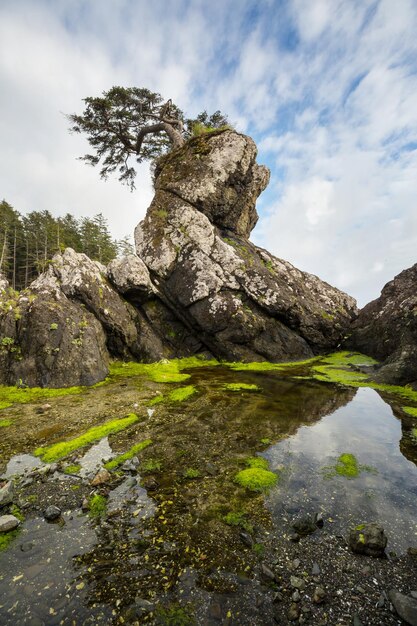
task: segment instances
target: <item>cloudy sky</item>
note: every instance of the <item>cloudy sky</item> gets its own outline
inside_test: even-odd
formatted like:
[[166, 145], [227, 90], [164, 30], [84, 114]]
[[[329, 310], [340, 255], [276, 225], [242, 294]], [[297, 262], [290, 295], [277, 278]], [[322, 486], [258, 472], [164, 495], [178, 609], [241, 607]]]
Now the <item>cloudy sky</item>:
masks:
[[82, 112], [82, 97], [99, 94], [114, 85], [146, 87], [174, 100], [187, 114], [222, 109], [238, 129], [252, 135], [259, 147], [259, 162], [267, 164], [272, 172], [271, 184], [258, 201], [259, 221], [251, 240], [355, 296], [361, 305], [378, 296], [385, 282], [417, 261], [417, 2], [413, 0], [177, 0], [0, 0], [0, 195], [21, 212], [47, 209], [57, 216], [69, 212], [79, 217], [103, 212], [115, 237], [128, 235], [143, 216], [153, 194], [147, 165], [141, 166], [134, 194], [114, 180], [103, 182], [96, 171], [75, 158], [88, 150], [84, 138], [68, 134], [64, 113]]

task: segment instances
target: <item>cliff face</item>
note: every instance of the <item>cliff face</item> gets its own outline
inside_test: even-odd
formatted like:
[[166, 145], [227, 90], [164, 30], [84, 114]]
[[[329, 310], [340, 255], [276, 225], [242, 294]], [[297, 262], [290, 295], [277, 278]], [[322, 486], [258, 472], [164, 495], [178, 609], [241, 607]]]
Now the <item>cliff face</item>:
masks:
[[230, 130], [214, 132], [192, 139], [184, 146], [160, 159], [155, 174], [155, 196], [145, 218], [135, 229], [136, 254], [114, 261], [106, 268], [69, 249], [55, 257], [47, 271], [19, 296], [11, 295], [7, 285], [0, 283], [0, 383], [49, 386], [89, 384], [105, 378], [109, 356], [144, 361], [202, 353], [229, 360], [292, 360], [335, 349], [346, 334], [357, 309], [353, 299], [314, 276], [300, 271], [249, 242], [248, 237], [258, 219], [254, 202], [270, 180], [268, 169], [256, 164], [256, 146], [250, 138]]
[[383, 362], [381, 367], [373, 377], [380, 382], [394, 384], [405, 384], [412, 383], [417, 384], [417, 263], [410, 268], [406, 269], [385, 285], [379, 298], [366, 305], [359, 313], [358, 317], [352, 324], [351, 335], [347, 342], [347, 347], [363, 352]]

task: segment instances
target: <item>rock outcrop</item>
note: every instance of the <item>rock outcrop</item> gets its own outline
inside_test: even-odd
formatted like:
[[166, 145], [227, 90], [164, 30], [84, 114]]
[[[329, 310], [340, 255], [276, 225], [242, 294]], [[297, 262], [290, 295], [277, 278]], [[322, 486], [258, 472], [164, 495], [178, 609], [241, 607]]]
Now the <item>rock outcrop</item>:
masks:
[[112, 261], [107, 268], [70, 249], [55, 256], [46, 272], [37, 278], [27, 291], [17, 295], [9, 289], [6, 281], [0, 282], [0, 383], [51, 386], [92, 384], [106, 377], [110, 357], [150, 362], [166, 358], [200, 353], [226, 360], [260, 360], [281, 361], [306, 358], [318, 353], [335, 349], [339, 345], [356, 313], [355, 301], [337, 289], [254, 246], [247, 238], [258, 220], [255, 200], [268, 183], [270, 171], [256, 163], [256, 146], [250, 138], [230, 130], [213, 132], [192, 139], [183, 146], [160, 159], [155, 171], [155, 196], [145, 218], [135, 230], [136, 254]]
[[267, 169], [256, 164], [256, 146], [250, 138], [232, 131], [225, 131], [197, 137], [162, 159], [156, 171], [155, 196], [146, 217], [135, 230], [136, 251], [147, 267], [163, 301], [185, 325], [217, 357], [230, 360], [285, 360], [309, 357], [316, 353], [335, 348], [342, 339], [357, 310], [353, 299], [314, 276], [300, 271], [249, 242], [247, 237], [257, 220], [255, 201], [268, 182], [269, 174]]
[[372, 375], [378, 382], [394, 384], [417, 384], [417, 263], [410, 268], [405, 270], [384, 286], [380, 297], [365, 306], [359, 313], [357, 319], [353, 322], [350, 336], [346, 343], [347, 347], [367, 354], [382, 362], [381, 367]]

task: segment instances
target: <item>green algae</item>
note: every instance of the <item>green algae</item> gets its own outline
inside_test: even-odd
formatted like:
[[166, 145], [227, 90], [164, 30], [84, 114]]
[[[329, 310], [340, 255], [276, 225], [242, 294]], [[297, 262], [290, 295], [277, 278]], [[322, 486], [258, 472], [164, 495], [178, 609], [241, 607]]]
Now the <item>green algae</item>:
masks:
[[161, 471], [163, 465], [161, 460], [153, 458], [151, 458], [146, 460], [141, 463], [140, 468], [141, 473], [145, 474], [152, 473], [156, 473]]
[[156, 610], [156, 623], [162, 626], [193, 626], [197, 623], [191, 613], [190, 607], [184, 607], [179, 604], [173, 604], [166, 608], [158, 606]]
[[0, 552], [6, 550], [13, 541], [19, 534], [20, 532], [20, 528], [16, 528], [15, 530], [9, 531], [5, 533], [0, 533]]
[[187, 357], [180, 359], [165, 360], [158, 362], [149, 364], [130, 362], [122, 362], [116, 361], [111, 363], [110, 368], [110, 376], [144, 376], [157, 383], [172, 383], [181, 382], [190, 378], [189, 374], [182, 373], [182, 370], [219, 365], [219, 362], [215, 360], [206, 360], [196, 357]]
[[[410, 415], [413, 417], [417, 417], [417, 409], [416, 407], [412, 407], [404, 406], [406, 407], [402, 407], [402, 410], [409, 415]], [[1, 426], [1, 421], [0, 424]]]
[[1, 419], [0, 422], [0, 427], [7, 427], [12, 425], [13, 424], [12, 420], [8, 419]]
[[187, 468], [184, 472], [184, 478], [189, 479], [196, 479], [201, 477], [201, 473], [198, 469], [192, 468]]
[[270, 489], [275, 486], [278, 480], [278, 476], [274, 473], [268, 470], [257, 467], [251, 467], [241, 471], [235, 476], [235, 482], [241, 486], [246, 488], [251, 491], [258, 492], [266, 492]]
[[332, 478], [336, 476], [341, 476], [350, 479], [358, 478], [362, 472], [376, 472], [375, 468], [367, 465], [360, 465], [358, 462], [356, 457], [351, 453], [342, 453], [338, 458], [336, 464], [333, 466], [326, 466], [322, 468], [325, 478]]
[[261, 390], [259, 386], [255, 384], [241, 383], [226, 383], [222, 385], [222, 389], [229, 391], [237, 392], [240, 391], [259, 391]]
[[163, 403], [173, 403], [182, 402], [186, 400], [197, 392], [197, 388], [192, 385], [183, 387], [179, 387], [171, 392], [166, 396], [162, 395], [162, 394], [155, 397], [148, 402], [148, 406], [152, 406]]
[[94, 518], [99, 518], [105, 515], [107, 505], [107, 501], [105, 497], [99, 494], [94, 494], [89, 501], [89, 515]]
[[269, 371], [284, 371], [288, 368], [289, 369], [296, 367], [307, 366], [312, 364], [317, 361], [321, 357], [315, 357], [305, 360], [277, 363], [272, 363], [267, 361], [246, 363], [234, 362], [225, 363], [223, 364], [235, 371], [252, 371], [256, 372]]
[[253, 531], [253, 525], [248, 521], [248, 517], [246, 512], [241, 511], [231, 511], [222, 518], [225, 523], [230, 526], [239, 527], [245, 530], [250, 533], [254, 532]]
[[108, 471], [114, 469], [127, 460], [131, 459], [138, 453], [153, 443], [151, 439], [147, 439], [134, 445], [127, 451], [123, 454], [118, 456], [112, 460], [106, 463], [104, 466]]
[[265, 458], [261, 457], [250, 457], [245, 460], [246, 465], [251, 468], [269, 469], [269, 464], [267, 460]]
[[102, 382], [91, 387], [77, 386], [62, 388], [17, 387], [0, 385], [0, 395], [2, 399], [0, 403], [0, 410], [7, 408], [15, 404], [24, 404], [41, 401], [53, 398], [79, 394], [104, 383]]
[[48, 463], [56, 461], [63, 458], [74, 451], [85, 446], [101, 439], [110, 434], [116, 433], [124, 429], [138, 421], [139, 417], [135, 414], [131, 414], [127, 417], [110, 421], [98, 426], [93, 427], [78, 437], [67, 441], [59, 442], [50, 446], [37, 448], [34, 452], [35, 456], [39, 456], [43, 461]]
[[70, 474], [68, 475], [77, 474], [81, 469], [81, 465], [77, 464], [73, 464], [66, 466], [63, 470], [65, 474]]

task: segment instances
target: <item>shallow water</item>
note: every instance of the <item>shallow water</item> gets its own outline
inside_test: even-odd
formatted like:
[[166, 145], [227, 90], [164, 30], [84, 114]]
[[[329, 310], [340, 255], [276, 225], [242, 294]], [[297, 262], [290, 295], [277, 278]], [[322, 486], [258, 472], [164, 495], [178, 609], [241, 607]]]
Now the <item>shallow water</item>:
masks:
[[[198, 592], [188, 592], [195, 602], [209, 603], [211, 593], [234, 588], [229, 579], [244, 573], [250, 579], [258, 566], [257, 557], [239, 541], [239, 528], [224, 524], [224, 515], [240, 510], [255, 527], [280, 534], [291, 533], [291, 520], [301, 515], [322, 511], [326, 528], [345, 537], [352, 525], [378, 520], [385, 528], [389, 539], [388, 551], [404, 552], [408, 547], [417, 544], [417, 491], [416, 442], [410, 435], [412, 420], [370, 388], [354, 389], [292, 377], [281, 372], [234, 372], [221, 366], [190, 370], [191, 378], [184, 385], [194, 384], [199, 392], [183, 403], [158, 405], [149, 410], [145, 404], [157, 393], [167, 394], [181, 385], [156, 384], [141, 377], [126, 378], [90, 391], [83, 396], [51, 399], [51, 413], [39, 417], [36, 404], [4, 410], [16, 423], [6, 431], [0, 445], [0, 471], [22, 467], [12, 454], [27, 455], [39, 446], [71, 438], [108, 419], [135, 411], [142, 419], [132, 427], [70, 456], [61, 464], [82, 463], [80, 477], [68, 477], [63, 481], [48, 478], [52, 491], [38, 506], [29, 507], [20, 533], [5, 552], [0, 552], [0, 624], [72, 624], [75, 616], [77, 623], [117, 623], [120, 615], [128, 624], [137, 598], [174, 602], [185, 582]], [[94, 491], [84, 479], [104, 459], [121, 453], [148, 437], [154, 443], [139, 454], [138, 474], [128, 472], [106, 491], [108, 517], [94, 521], [80, 510], [81, 499]], [[267, 497], [245, 491], [234, 482], [235, 474], [244, 467], [246, 457], [262, 454], [279, 476], [278, 484]], [[64, 514], [65, 525], [47, 524], [42, 518], [42, 507], [53, 503], [54, 490], [84, 483], [85, 491], [78, 499], [73, 491]], [[347, 453], [355, 456], [359, 468], [358, 475], [350, 479], [334, 471], [339, 456]], [[224, 383], [256, 384], [259, 392], [223, 390]], [[35, 498], [31, 491], [19, 494], [20, 500]], [[212, 572], [223, 572], [222, 583], [217, 583]], [[145, 471], [156, 459], [160, 469]], [[318, 532], [308, 540], [320, 541]], [[42, 499], [42, 481], [37, 496]], [[152, 490], [146, 492], [151, 478]]]

